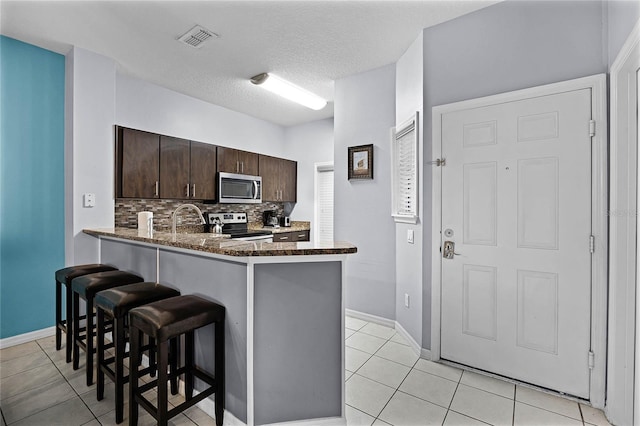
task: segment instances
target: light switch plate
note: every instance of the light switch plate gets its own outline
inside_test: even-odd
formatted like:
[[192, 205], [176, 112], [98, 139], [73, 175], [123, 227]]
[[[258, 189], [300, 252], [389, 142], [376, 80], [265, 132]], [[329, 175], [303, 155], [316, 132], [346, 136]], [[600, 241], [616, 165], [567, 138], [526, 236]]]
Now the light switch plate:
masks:
[[405, 293], [404, 296], [404, 303], [406, 308], [409, 308], [410, 300], [408, 293]]
[[95, 194], [93, 193], [87, 193], [83, 194], [83, 207], [87, 208], [94, 207], [95, 207]]
[[414, 242], [414, 231], [413, 229], [409, 229], [408, 231], [407, 229], [407, 241], [409, 244], [413, 244]]

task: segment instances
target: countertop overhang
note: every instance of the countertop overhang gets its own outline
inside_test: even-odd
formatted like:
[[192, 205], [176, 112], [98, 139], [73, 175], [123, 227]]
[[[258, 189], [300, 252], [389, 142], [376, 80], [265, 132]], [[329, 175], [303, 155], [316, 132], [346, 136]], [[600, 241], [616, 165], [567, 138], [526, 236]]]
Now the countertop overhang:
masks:
[[175, 235], [169, 232], [154, 232], [151, 236], [145, 232], [141, 232], [136, 229], [124, 228], [101, 228], [97, 229], [84, 229], [83, 233], [97, 237], [108, 237], [197, 251], [229, 256], [242, 257], [265, 256], [302, 256], [348, 254], [357, 253], [357, 247], [350, 243], [337, 241], [329, 242], [279, 242], [273, 243], [253, 241], [241, 241], [230, 239], [229, 235], [206, 233], [179, 233]]

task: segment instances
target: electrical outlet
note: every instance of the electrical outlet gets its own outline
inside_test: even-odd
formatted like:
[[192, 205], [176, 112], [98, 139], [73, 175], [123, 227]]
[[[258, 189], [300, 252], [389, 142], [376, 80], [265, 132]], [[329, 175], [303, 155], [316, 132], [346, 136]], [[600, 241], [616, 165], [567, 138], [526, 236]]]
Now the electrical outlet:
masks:
[[406, 308], [409, 308], [410, 303], [410, 299], [408, 294], [406, 292], [404, 295], [404, 303]]
[[412, 244], [414, 244], [414, 231], [413, 229], [409, 229], [408, 231], [407, 229], [407, 243]]

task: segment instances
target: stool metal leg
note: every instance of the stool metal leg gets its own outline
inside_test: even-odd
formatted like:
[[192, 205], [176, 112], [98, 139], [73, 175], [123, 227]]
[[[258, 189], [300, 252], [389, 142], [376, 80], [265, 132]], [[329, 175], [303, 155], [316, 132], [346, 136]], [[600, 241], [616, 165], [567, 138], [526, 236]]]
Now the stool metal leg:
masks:
[[216, 385], [215, 396], [215, 418], [217, 426], [222, 426], [223, 422], [224, 408], [225, 370], [225, 338], [224, 321], [215, 322], [215, 381]]
[[178, 338], [172, 338], [169, 342], [170, 345], [169, 350], [169, 370], [172, 377], [170, 380], [171, 388], [171, 395], [178, 395], [178, 384], [177, 377], [174, 375], [177, 369], [178, 361]]
[[73, 370], [77, 370], [79, 367], [79, 347], [77, 342], [79, 341], [79, 328], [79, 296], [77, 293], [73, 293], [73, 316], [72, 314], [73, 322], [72, 332], [73, 362]]
[[129, 425], [136, 426], [138, 422], [138, 404], [136, 399], [136, 395], [138, 390], [138, 364], [140, 343], [140, 333], [138, 329], [134, 327], [130, 327], [129, 331], [130, 335], [129, 343], [130, 343], [129, 394]]
[[166, 339], [158, 343], [158, 349], [157, 354], [158, 358], [157, 387], [158, 398], [157, 403], [157, 424], [160, 426], [166, 426], [168, 422], [168, 396], [167, 391], [168, 377], [167, 373], [168, 363], [168, 343]]
[[86, 348], [86, 382], [87, 386], [91, 386], [93, 383], [93, 352], [94, 348], [93, 341], [93, 299], [92, 299], [86, 301], [86, 308], [87, 312], [86, 317], [86, 338], [85, 342]]
[[115, 389], [116, 411], [116, 423], [121, 423], [123, 420], [124, 392], [124, 386], [126, 382], [124, 375], [124, 370], [123, 366], [125, 355], [125, 341], [124, 318], [122, 317], [114, 319], [112, 335], [114, 336], [115, 352], [115, 364], [114, 368], [115, 378]]
[[66, 283], [65, 288], [66, 298], [65, 296], [66, 304], [66, 348], [65, 347], [66, 355], [66, 362], [68, 363], [72, 361], [73, 330], [75, 330], [75, 324], [73, 321], [72, 307], [73, 303], [72, 300], [72, 296], [73, 292], [70, 283]]
[[98, 308], [97, 313], [97, 329], [96, 333], [97, 337], [97, 345], [96, 349], [97, 353], [97, 382], [96, 386], [97, 392], [97, 400], [100, 401], [104, 398], [104, 373], [101, 367], [104, 363], [105, 356], [104, 349], [104, 328], [105, 324], [104, 317], [104, 311]]
[[185, 398], [188, 402], [193, 396], [193, 370], [194, 348], [194, 331], [192, 330], [185, 333]]
[[[62, 304], [62, 297], [61, 293], [62, 291], [60, 282], [56, 280], [55, 287], [55, 313], [56, 317], [55, 344], [56, 350], [61, 350], [61, 344], [62, 320], [61, 316]], [[67, 317], [67, 322], [66, 332], [68, 335], [69, 331], [69, 322]]]

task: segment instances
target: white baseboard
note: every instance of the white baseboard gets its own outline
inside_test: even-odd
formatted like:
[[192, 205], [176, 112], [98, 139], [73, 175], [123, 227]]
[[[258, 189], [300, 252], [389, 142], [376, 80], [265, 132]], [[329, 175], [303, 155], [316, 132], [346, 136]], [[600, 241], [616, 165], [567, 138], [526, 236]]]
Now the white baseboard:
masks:
[[408, 332], [403, 328], [401, 324], [396, 321], [395, 322], [395, 328], [398, 333], [399, 334], [407, 340], [414, 353], [420, 357], [421, 355], [421, 350], [422, 348], [420, 346]]
[[427, 349], [422, 348], [421, 351], [420, 357], [426, 360], [432, 361], [431, 352], [431, 351]]
[[416, 355], [427, 360], [431, 360], [431, 350], [422, 348], [408, 332], [397, 321], [349, 309], [345, 309], [345, 314], [351, 317], [393, 328], [403, 337], [405, 338]]
[[345, 314], [348, 316], [366, 321], [393, 328], [395, 327], [396, 321], [374, 315], [361, 312], [349, 309], [345, 309]]
[[6, 348], [33, 341], [43, 338], [55, 335], [55, 326], [47, 328], [26, 333], [6, 338], [0, 339], [0, 349]]

